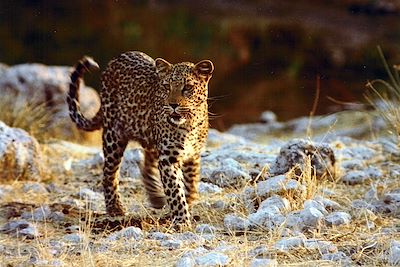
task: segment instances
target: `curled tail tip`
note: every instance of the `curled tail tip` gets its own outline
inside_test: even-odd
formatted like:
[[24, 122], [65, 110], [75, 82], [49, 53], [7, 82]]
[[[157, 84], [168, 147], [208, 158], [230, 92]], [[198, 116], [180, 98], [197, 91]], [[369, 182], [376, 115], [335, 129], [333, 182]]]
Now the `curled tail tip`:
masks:
[[88, 56], [84, 56], [81, 60], [82, 64], [90, 71], [92, 71], [99, 70], [100, 68], [98, 64], [93, 58]]

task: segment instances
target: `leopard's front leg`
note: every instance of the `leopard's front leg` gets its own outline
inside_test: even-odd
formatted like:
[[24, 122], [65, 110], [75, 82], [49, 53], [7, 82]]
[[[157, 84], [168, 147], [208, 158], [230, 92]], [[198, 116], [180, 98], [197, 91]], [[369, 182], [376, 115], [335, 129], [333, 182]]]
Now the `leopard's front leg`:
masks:
[[185, 225], [190, 226], [191, 222], [190, 221], [189, 205], [188, 205], [185, 194], [185, 187], [183, 179], [182, 164], [181, 151], [170, 149], [174, 146], [169, 146], [160, 151], [159, 162], [159, 167], [161, 178], [163, 185], [166, 198], [170, 208], [174, 226], [175, 225]]

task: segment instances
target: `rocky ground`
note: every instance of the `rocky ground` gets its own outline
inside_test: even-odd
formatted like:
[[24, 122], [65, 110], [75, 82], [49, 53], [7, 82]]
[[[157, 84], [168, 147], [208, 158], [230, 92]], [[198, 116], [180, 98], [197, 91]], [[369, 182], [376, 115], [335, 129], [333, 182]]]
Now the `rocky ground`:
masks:
[[101, 168], [103, 160], [100, 145], [90, 147], [55, 139], [39, 143], [25, 132], [0, 123], [0, 260], [2, 266], [274, 266], [290, 265], [307, 266], [400, 265], [400, 154], [397, 144], [388, 133], [385, 122], [373, 113], [350, 111], [320, 117], [296, 119], [285, 123], [277, 122], [274, 115], [269, 112], [263, 113], [260, 123], [234, 126], [224, 134], [211, 128], [206, 149], [202, 155], [200, 198], [193, 206], [193, 216], [196, 221], [191, 229], [180, 232], [172, 230], [166, 217], [168, 211], [151, 209], [144, 195], [139, 168], [143, 160], [142, 150], [132, 144], [125, 153], [121, 171], [120, 187], [129, 215], [120, 224], [110, 220], [104, 213], [103, 195], [101, 191]]

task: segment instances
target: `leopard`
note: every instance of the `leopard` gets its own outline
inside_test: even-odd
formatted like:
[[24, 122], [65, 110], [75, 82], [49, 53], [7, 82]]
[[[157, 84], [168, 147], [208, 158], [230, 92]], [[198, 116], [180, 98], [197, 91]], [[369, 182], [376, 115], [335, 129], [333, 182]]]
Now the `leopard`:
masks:
[[201, 152], [204, 148], [208, 134], [209, 122], [208, 113], [208, 86], [214, 70], [214, 64], [209, 60], [202, 60], [195, 64], [191, 62], [184, 62], [173, 64], [162, 58], [154, 59], [143, 52], [135, 51], [128, 51], [112, 59], [101, 74], [100, 107], [97, 113], [91, 118], [87, 118], [80, 110], [79, 91], [85, 73], [100, 70], [99, 66], [92, 57], [85, 56], [79, 60], [71, 72], [69, 88], [66, 98], [70, 117], [79, 129], [87, 131], [102, 130], [102, 146], [104, 159], [102, 184], [107, 215], [113, 217], [126, 215], [119, 190], [119, 171], [124, 152], [129, 142], [133, 141], [140, 144], [144, 152], [144, 163], [141, 169], [142, 179], [147, 197], [152, 207], [159, 209], [167, 206], [173, 225], [191, 225], [191, 216], [190, 211], [193, 201], [198, 198], [198, 186], [200, 178], [200, 170]]

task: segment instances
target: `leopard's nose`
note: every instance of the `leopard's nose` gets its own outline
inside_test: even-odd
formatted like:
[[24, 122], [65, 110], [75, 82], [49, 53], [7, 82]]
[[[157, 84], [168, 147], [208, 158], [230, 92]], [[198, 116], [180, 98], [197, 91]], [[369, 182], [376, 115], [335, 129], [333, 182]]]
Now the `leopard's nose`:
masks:
[[178, 104], [169, 104], [174, 110], [178, 107]]

